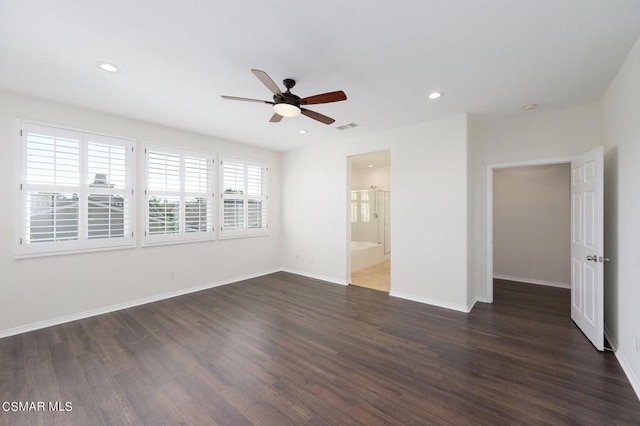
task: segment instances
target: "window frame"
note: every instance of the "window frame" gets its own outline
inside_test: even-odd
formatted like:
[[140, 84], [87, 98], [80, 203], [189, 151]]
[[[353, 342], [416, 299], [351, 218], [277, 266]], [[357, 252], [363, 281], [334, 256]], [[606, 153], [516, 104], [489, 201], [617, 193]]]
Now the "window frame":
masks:
[[[220, 240], [227, 239], [261, 236], [269, 235], [269, 164], [264, 161], [256, 160], [224, 155], [219, 156], [219, 192], [220, 190], [219, 217], [220, 229], [219, 236]], [[224, 186], [224, 162], [244, 165], [244, 192], [242, 195], [236, 194], [226, 194]], [[224, 201], [228, 199], [239, 199], [243, 200], [243, 221], [244, 225], [242, 229], [238, 229], [224, 230]], [[264, 193], [257, 195], [248, 192], [249, 182], [248, 167], [258, 167], [264, 170], [265, 176], [265, 180], [262, 184]], [[248, 222], [249, 200], [260, 200], [263, 207], [262, 214], [264, 222], [264, 226], [257, 228], [248, 228]]]
[[[217, 159], [214, 153], [189, 149], [145, 141], [144, 146], [144, 168], [143, 173], [144, 189], [142, 206], [144, 227], [143, 247], [206, 241], [213, 241], [217, 239], [217, 213], [215, 192], [216, 184], [216, 173]], [[154, 195], [179, 198], [179, 229], [177, 233], [165, 234], [151, 234], [150, 229], [149, 200]], [[161, 154], [179, 156], [179, 190], [158, 190], [150, 189], [149, 154], [155, 151]], [[199, 232], [185, 232], [186, 217], [184, 213], [186, 204], [185, 200], [191, 197], [205, 198], [211, 202], [211, 206], [206, 209], [211, 216], [210, 222], [210, 230]], [[193, 157], [207, 160], [209, 174], [207, 192], [187, 192], [185, 176], [185, 157]]]
[[[83, 253], [87, 252], [135, 248], [136, 220], [135, 180], [136, 172], [136, 139], [58, 125], [16, 118], [17, 136], [17, 179], [18, 177], [16, 212], [16, 240], [15, 259], [25, 258]], [[79, 180], [77, 185], [49, 184], [29, 183], [27, 179], [27, 139], [30, 131], [38, 131], [54, 137], [70, 137], [78, 140], [78, 153]], [[31, 243], [27, 243], [27, 201], [28, 193], [37, 191], [67, 194], [77, 194], [78, 202], [78, 238], [74, 240]], [[89, 162], [88, 147], [91, 142], [104, 143], [125, 148], [125, 181], [124, 188], [112, 189], [91, 187], [88, 181]], [[128, 216], [128, 221], [124, 222], [123, 236], [115, 238], [89, 238], [89, 209], [88, 204], [89, 194], [122, 195], [127, 204], [127, 211], [122, 214]], [[81, 200], [87, 200], [86, 204]]]

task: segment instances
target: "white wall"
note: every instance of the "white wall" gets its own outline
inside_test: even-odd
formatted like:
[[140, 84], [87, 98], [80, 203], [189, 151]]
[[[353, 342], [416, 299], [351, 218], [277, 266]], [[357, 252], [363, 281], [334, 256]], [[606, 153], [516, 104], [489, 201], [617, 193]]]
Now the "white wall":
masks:
[[[19, 330], [28, 325], [171, 292], [179, 292], [193, 287], [222, 282], [245, 276], [274, 270], [280, 268], [280, 154], [247, 146], [163, 127], [3, 92], [0, 92], [0, 141], [4, 152], [0, 159], [0, 197], [5, 205], [0, 211], [0, 290], [0, 335]], [[16, 220], [14, 206], [17, 201], [18, 174], [17, 165], [16, 117], [103, 133], [149, 140], [159, 144], [166, 144], [266, 161], [270, 163], [270, 236], [263, 237], [140, 248], [143, 227], [141, 207], [137, 209], [138, 217], [136, 230], [138, 245], [135, 249], [14, 260]], [[137, 183], [142, 184], [142, 162], [138, 160]], [[143, 206], [143, 192], [138, 185], [138, 206]], [[169, 271], [175, 271], [175, 279], [169, 280]]]
[[571, 272], [570, 268], [571, 256], [570, 233], [571, 213], [570, 164], [549, 165], [496, 169], [493, 176], [493, 229], [494, 241], [493, 264], [494, 277], [532, 283], [544, 284], [570, 288], [571, 284]]
[[378, 167], [370, 168], [366, 168], [354, 169], [352, 172], [351, 185], [353, 189], [368, 189], [372, 186], [376, 186], [380, 190], [391, 190], [390, 181], [391, 183], [391, 171], [390, 167]]
[[473, 247], [473, 265], [470, 269], [473, 274], [474, 291], [479, 300], [486, 298], [487, 279], [486, 254], [487, 250], [486, 209], [487, 190], [486, 183], [487, 165], [494, 164], [570, 157], [578, 155], [602, 144], [602, 112], [600, 102], [576, 107], [558, 110], [524, 113], [518, 116], [497, 118], [487, 117], [472, 117], [470, 142], [473, 146], [475, 163], [474, 171], [475, 179], [474, 219], [472, 223]]
[[299, 149], [285, 153], [282, 158], [283, 204], [283, 266], [290, 270], [340, 283], [348, 283], [349, 206], [350, 170], [347, 156], [390, 149], [393, 193], [392, 202], [392, 265], [391, 289], [393, 294], [460, 310], [467, 309], [467, 219], [467, 116], [461, 115], [436, 121], [377, 133], [373, 135]]
[[640, 158], [640, 38], [631, 51], [626, 61], [603, 98], [605, 156], [605, 255], [611, 258], [611, 262], [605, 265], [605, 323], [607, 334], [617, 347], [616, 353], [638, 396], [640, 397], [640, 351], [635, 350], [636, 340], [640, 334], [640, 249], [638, 245], [640, 238], [640, 168], [638, 163]]

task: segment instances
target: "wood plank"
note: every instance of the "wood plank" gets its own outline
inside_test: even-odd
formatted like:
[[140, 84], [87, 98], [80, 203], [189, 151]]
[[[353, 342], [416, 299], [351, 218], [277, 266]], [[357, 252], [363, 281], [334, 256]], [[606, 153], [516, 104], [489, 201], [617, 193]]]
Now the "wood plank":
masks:
[[79, 424], [219, 424], [223, 425], [268, 424], [324, 425], [335, 424], [481, 424], [640, 424], [640, 404], [613, 353], [597, 353], [570, 319], [568, 290], [495, 280], [493, 304], [478, 304], [469, 315], [395, 298], [381, 292], [349, 286], [345, 287], [283, 272], [0, 340], [0, 396], [3, 401], [72, 401], [72, 413], [30, 412], [0, 412], [0, 425]]

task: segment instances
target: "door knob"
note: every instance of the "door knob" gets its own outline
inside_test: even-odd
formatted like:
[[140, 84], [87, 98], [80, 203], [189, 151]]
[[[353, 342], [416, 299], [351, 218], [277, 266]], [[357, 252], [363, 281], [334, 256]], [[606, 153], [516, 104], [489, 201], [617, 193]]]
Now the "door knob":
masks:
[[605, 257], [600, 256], [598, 260], [601, 263], [605, 262], [609, 262], [611, 258]]
[[586, 257], [587, 261], [592, 261], [597, 262], [597, 256], [593, 255], [594, 256], [588, 256]]

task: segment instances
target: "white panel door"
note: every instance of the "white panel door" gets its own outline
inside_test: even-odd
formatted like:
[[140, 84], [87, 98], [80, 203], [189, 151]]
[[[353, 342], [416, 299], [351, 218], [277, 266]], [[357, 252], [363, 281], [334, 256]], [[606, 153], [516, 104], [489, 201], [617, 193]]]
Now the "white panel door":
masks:
[[572, 288], [571, 293], [571, 318], [599, 351], [604, 349], [603, 280], [604, 257], [603, 246], [603, 148], [599, 147], [571, 161], [571, 184], [572, 209], [571, 232], [571, 256], [572, 260], [571, 271]]

